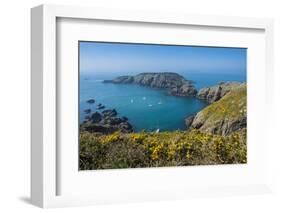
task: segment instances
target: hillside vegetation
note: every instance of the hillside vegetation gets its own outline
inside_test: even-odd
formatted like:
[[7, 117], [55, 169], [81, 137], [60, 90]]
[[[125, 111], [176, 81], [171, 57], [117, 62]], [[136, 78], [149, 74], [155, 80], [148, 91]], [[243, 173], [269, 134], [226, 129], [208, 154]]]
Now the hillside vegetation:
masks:
[[200, 165], [246, 163], [246, 128], [227, 136], [223, 136], [205, 133], [194, 129], [189, 131], [180, 131], [153, 133], [149, 132], [131, 133], [126, 134], [118, 132], [108, 135], [104, 135], [96, 133], [80, 132], [80, 170], [105, 169], [130, 168], [152, 167], [175, 166]]

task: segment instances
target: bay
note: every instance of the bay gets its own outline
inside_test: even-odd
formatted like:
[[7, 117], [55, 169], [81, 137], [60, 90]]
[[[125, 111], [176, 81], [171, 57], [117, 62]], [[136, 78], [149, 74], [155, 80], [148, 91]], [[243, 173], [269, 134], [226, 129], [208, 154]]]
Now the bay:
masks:
[[[169, 95], [166, 90], [146, 87], [133, 84], [116, 84], [104, 83], [101, 81], [112, 79], [118, 76], [130, 74], [128, 73], [113, 72], [115, 73], [100, 73], [80, 74], [79, 99], [80, 108], [79, 117], [80, 122], [82, 123], [86, 115], [83, 110], [91, 108], [92, 112], [97, 111], [97, 104], [105, 105], [106, 109], [116, 109], [118, 113], [118, 116], [126, 116], [134, 128], [134, 131], [140, 131], [144, 130], [149, 131], [154, 131], [158, 129], [162, 131], [182, 130], [186, 129], [184, 118], [193, 115], [208, 105], [207, 103], [194, 97], [177, 97]], [[221, 74], [191, 73], [178, 73], [185, 77], [186, 79], [194, 81], [194, 86], [199, 89], [206, 86], [212, 86], [224, 81], [233, 81], [246, 82], [246, 76]], [[92, 98], [96, 101], [94, 104], [90, 104], [86, 103], [87, 100]]]

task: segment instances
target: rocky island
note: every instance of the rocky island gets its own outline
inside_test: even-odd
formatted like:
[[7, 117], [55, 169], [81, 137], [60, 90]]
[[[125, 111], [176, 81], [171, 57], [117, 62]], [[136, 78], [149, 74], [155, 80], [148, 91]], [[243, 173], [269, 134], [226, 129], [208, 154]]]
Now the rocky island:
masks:
[[126, 84], [137, 84], [142, 86], [146, 86], [150, 87], [155, 88], [167, 89], [168, 93], [172, 95], [179, 96], [196, 96], [197, 92], [197, 91], [194, 86], [192, 81], [188, 80], [187, 80], [182, 76], [176, 73], [170, 72], [156, 72], [154, 73], [141, 73], [137, 75], [133, 76], [121, 76], [111, 80], [106, 80], [102, 81], [105, 83]]

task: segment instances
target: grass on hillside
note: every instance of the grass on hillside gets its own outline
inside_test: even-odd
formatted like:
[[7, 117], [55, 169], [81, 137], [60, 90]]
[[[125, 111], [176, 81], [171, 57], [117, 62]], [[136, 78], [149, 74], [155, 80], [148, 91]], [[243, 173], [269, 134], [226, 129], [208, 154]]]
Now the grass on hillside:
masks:
[[245, 116], [246, 114], [247, 95], [246, 94], [246, 87], [245, 83], [234, 90], [225, 95], [222, 99], [218, 101], [213, 103], [205, 108], [201, 111], [200, 110], [200, 114], [205, 117], [210, 117], [212, 121], [214, 120], [221, 119], [224, 117], [228, 117], [229, 119], [234, 118]]

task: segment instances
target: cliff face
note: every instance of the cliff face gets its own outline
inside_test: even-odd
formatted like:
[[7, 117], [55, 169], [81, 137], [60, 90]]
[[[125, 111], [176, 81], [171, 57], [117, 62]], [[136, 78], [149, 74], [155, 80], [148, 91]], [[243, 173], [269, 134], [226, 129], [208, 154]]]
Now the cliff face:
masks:
[[246, 127], [247, 123], [247, 114], [246, 103], [247, 99], [246, 92], [246, 84], [242, 84], [237, 86], [230, 91], [226, 94], [219, 100], [211, 104], [199, 112], [192, 118], [187, 118], [186, 123], [192, 128], [198, 129], [203, 132], [222, 135], [228, 135], [233, 132], [238, 131]]
[[233, 90], [237, 88], [242, 84], [238, 82], [224, 82], [212, 87], [205, 87], [199, 90], [199, 91], [197, 94], [197, 98], [200, 99], [205, 100], [209, 103], [212, 103], [219, 100], [228, 93]]
[[133, 83], [154, 88], [162, 88], [167, 89], [170, 94], [177, 96], [194, 96], [197, 94], [197, 90], [194, 87], [191, 81], [184, 79], [184, 77], [176, 73], [166, 72], [162, 72], [164, 73], [142, 73], [135, 76], [121, 76], [116, 78], [112, 80], [105, 80], [104, 83], [116, 83], [118, 84]]
[[185, 79], [183, 77], [176, 73], [143, 73], [136, 75], [134, 78], [134, 82], [141, 85], [153, 87], [158, 88], [171, 88], [180, 86], [185, 83]]

